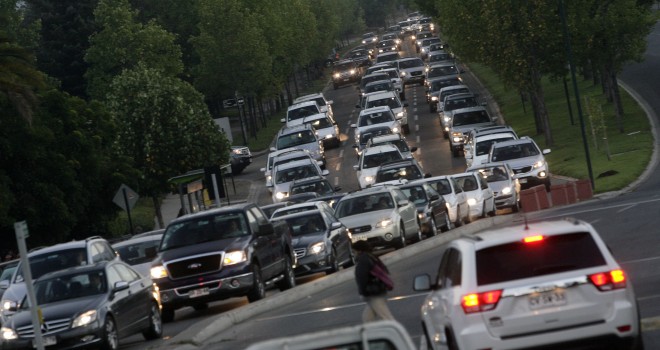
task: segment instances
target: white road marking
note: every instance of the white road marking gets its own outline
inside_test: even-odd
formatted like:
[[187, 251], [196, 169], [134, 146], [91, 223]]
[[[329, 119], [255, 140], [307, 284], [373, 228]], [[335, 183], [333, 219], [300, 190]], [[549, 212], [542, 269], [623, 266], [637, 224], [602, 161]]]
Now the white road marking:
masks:
[[336, 168], [335, 166], [335, 171], [339, 171], [341, 167], [341, 163], [337, 163]]
[[[544, 217], [546, 219], [570, 216], [570, 215], [594, 212], [613, 209], [615, 208], [626, 207], [632, 205], [629, 203], [622, 203], [624, 204], [619, 204], [590, 209], [576, 210], [567, 212], [567, 213]], [[636, 202], [635, 205], [645, 204], [650, 203], [654, 203], [660, 201], [660, 198], [656, 199], [653, 199]]]
[[643, 332], [647, 332], [656, 330], [660, 329], [660, 317], [651, 317], [649, 318], [645, 318], [641, 319], [641, 328]]
[[339, 185], [339, 179], [340, 178], [336, 177], [334, 179], [334, 185], [337, 186]]
[[590, 224], [593, 225], [598, 222], [602, 220], [600, 219], [596, 219], [592, 221], [591, 220]]
[[658, 260], [660, 260], [660, 256], [656, 256], [654, 257], [650, 257], [638, 259], [631, 260], [625, 261], [621, 261], [618, 263], [622, 264], [626, 264], [643, 263]]
[[415, 126], [415, 131], [418, 132], [419, 130], [419, 126], [417, 123]]
[[620, 213], [632, 208], [636, 206], [638, 204], [633, 204], [621, 209], [616, 212], [619, 213]]
[[417, 134], [416, 139], [417, 144], [419, 144], [421, 142], [419, 134], [418, 136]]
[[344, 149], [341, 149], [339, 154], [339, 158], [343, 158]]
[[414, 121], [418, 121], [418, 116], [416, 113], [414, 116]]

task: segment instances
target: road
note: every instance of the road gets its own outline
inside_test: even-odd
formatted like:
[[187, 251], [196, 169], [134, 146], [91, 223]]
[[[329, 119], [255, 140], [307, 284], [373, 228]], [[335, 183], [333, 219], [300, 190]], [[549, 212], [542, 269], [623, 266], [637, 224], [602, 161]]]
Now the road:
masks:
[[[657, 251], [660, 241], [656, 228], [660, 226], [660, 178], [651, 175], [629, 193], [527, 215], [529, 220], [537, 220], [570, 216], [592, 223], [602, 236], [626, 271], [636, 291], [643, 321], [644, 341], [647, 349], [660, 349], [660, 292], [656, 291], [660, 283], [660, 255]], [[204, 345], [203, 349], [241, 349], [258, 340], [303, 333], [326, 328], [360, 323], [363, 306], [352, 279], [287, 306], [276, 308], [215, 335]], [[426, 172], [438, 175], [464, 171], [464, 159], [451, 157], [447, 143], [440, 135], [439, 119], [427, 111], [423, 87], [409, 87], [406, 92], [411, 129], [408, 139], [411, 145], [421, 148], [416, 155]], [[420, 343], [421, 333], [419, 310], [424, 295], [412, 291], [412, 279], [423, 272], [433, 275], [444, 246], [439, 247], [416, 255], [390, 266], [396, 287], [390, 294], [389, 305], [394, 315], [408, 330], [416, 343]], [[354, 108], [357, 96], [353, 85], [336, 90], [329, 90], [326, 96], [334, 101], [333, 107], [344, 141], [341, 148], [327, 151], [329, 179], [347, 191], [358, 189], [357, 180], [352, 165], [356, 162], [352, 147], [352, 135], [348, 126], [360, 112]], [[629, 65], [621, 76], [622, 83], [636, 91], [646, 102], [654, 117], [660, 114], [660, 100], [656, 94], [660, 89], [660, 27], [656, 26], [649, 37], [649, 43], [644, 62]], [[182, 332], [193, 332], [204, 326], [210, 317], [246, 304], [242, 298], [214, 304], [207, 310], [201, 312], [185, 309], [177, 311], [176, 321], [164, 326], [165, 339], [145, 344], [140, 337], [132, 337], [122, 342], [122, 349], [156, 348], [168, 339]], [[259, 169], [266, 160], [261, 156], [241, 176], [263, 182]], [[258, 200], [262, 205], [271, 202], [268, 192], [264, 188]], [[333, 278], [320, 275], [297, 281], [299, 284], [315, 278]], [[520, 215], [510, 215], [511, 220], [520, 220]], [[658, 169], [653, 167], [649, 172], [654, 175]]]

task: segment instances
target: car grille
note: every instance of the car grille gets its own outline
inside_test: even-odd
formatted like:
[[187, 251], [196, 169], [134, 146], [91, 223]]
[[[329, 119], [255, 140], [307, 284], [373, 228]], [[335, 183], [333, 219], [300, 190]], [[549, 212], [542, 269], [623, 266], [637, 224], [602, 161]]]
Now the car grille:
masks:
[[[69, 317], [64, 319], [46, 320], [42, 326], [41, 330], [43, 335], [47, 335], [57, 333], [68, 329], [70, 325], [71, 320]], [[20, 338], [34, 338], [34, 330], [32, 324], [22, 327], [17, 328], [16, 331]]]
[[351, 228], [348, 230], [352, 233], [350, 234], [357, 234], [371, 231], [371, 227], [370, 225], [367, 225], [363, 226]]
[[294, 249], [294, 251], [295, 254], [297, 259], [299, 259], [305, 256], [306, 254], [306, 248], [298, 248]]
[[530, 166], [526, 166], [524, 167], [518, 168], [514, 168], [513, 170], [515, 174], [526, 173], [532, 170], [532, 167]]
[[411, 71], [411, 76], [420, 76], [422, 75], [422, 71], [413, 71], [412, 73]]
[[165, 264], [166, 267], [172, 279], [177, 279], [195, 276], [212, 272], [219, 271], [222, 266], [222, 260], [223, 254], [214, 253], [207, 255], [199, 255], [175, 261]]

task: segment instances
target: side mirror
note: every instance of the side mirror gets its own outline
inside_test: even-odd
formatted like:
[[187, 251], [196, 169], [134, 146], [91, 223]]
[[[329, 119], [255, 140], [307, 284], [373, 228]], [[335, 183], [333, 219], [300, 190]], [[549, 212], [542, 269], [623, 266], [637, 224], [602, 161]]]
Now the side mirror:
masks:
[[430, 173], [426, 173], [425, 175], [424, 173], [424, 178], [431, 178], [432, 176], [432, 174]]
[[259, 229], [257, 233], [257, 235], [258, 237], [271, 235], [274, 233], [274, 229], [272, 223], [263, 223], [259, 225]]
[[331, 225], [331, 229], [333, 230], [338, 229], [342, 226], [342, 223], [340, 222], [333, 222]]
[[322, 171], [322, 175], [325, 176], [329, 175], [329, 171], [327, 169]]
[[357, 128], [357, 124], [350, 124], [350, 127], [353, 128]]
[[415, 146], [411, 148], [410, 147], [410, 152], [413, 153], [417, 151], [418, 149], [419, 148]]
[[466, 159], [471, 159], [473, 158], [471, 153], [467, 152], [464, 153]]
[[341, 186], [336, 186], [335, 188], [334, 186], [334, 191], [337, 192], [341, 191]]
[[275, 147], [270, 147], [270, 151], [273, 152], [277, 150]]
[[260, 170], [258, 171], [265, 173], [266, 172], [266, 168], [260, 168]]
[[355, 107], [355, 108], [360, 109], [361, 108], [360, 104], [356, 104]]
[[404, 206], [410, 203], [410, 201], [406, 199], [407, 200], [401, 200], [397, 202], [397, 205], [400, 207]]
[[359, 165], [355, 165], [353, 166], [354, 170], [357, 170], [355, 171], [359, 170]]
[[283, 118], [281, 119], [280, 120], [281, 123], [285, 123], [287, 121]]
[[410, 105], [408, 103], [404, 103], [403, 106], [403, 107], [407, 107]]
[[544, 149], [542, 152], [544, 155], [547, 154], [551, 153], [551, 149]]
[[441, 199], [439, 198], [441, 197], [437, 194], [432, 194], [434, 195], [431, 195], [429, 199], [431, 200], [429, 201], [433, 201]]
[[129, 286], [128, 282], [124, 281], [118, 281], [117, 283], [116, 281], [113, 287], [112, 292], [115, 293], [120, 291], [125, 290], [129, 288]]
[[327, 105], [331, 105], [335, 102], [332, 100], [330, 100], [326, 102]]
[[9, 286], [9, 280], [2, 280], [4, 281], [0, 281], [0, 289], [7, 289]]
[[359, 149], [359, 145], [357, 144], [353, 144], [353, 146], [352, 147], [357, 150]]
[[430, 277], [428, 274], [422, 274], [424, 275], [419, 275], [414, 278], [413, 289], [413, 290], [418, 291], [429, 291], [431, 290], [431, 286]]

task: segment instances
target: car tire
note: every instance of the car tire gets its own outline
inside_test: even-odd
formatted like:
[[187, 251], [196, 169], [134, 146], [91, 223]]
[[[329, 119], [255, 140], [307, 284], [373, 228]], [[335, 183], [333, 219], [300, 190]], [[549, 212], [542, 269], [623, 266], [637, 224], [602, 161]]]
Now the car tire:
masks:
[[448, 133], [444, 131], [443, 132], [443, 137], [444, 139], [448, 139], [449, 137]]
[[459, 227], [463, 225], [463, 222], [460, 211], [460, 206], [458, 206], [457, 209], [456, 216], [456, 220], [454, 224], [455, 227]]
[[431, 104], [429, 107], [429, 112], [434, 113], [432, 112], [436, 112], [437, 109]]
[[431, 217], [430, 224], [429, 223], [430, 228], [429, 229], [429, 233], [426, 235], [427, 237], [428, 238], [436, 236], [438, 233], [438, 229], [436, 225], [435, 217]]
[[334, 90], [337, 90], [338, 89], [338, 85], [334, 84], [333, 85]]
[[406, 240], [404, 227], [402, 223], [400, 223], [400, 227], [399, 231], [400, 235], [399, 239], [394, 243], [395, 245], [395, 249], [401, 249], [405, 247], [407, 243]]
[[171, 322], [174, 320], [175, 316], [175, 309], [167, 307], [163, 307], [161, 313], [161, 320], [166, 323]]
[[497, 207], [495, 205], [494, 200], [493, 198], [492, 204], [491, 211], [489, 211], [489, 216], [494, 217], [497, 215]]
[[418, 219], [417, 223], [418, 227], [416, 237], [414, 237], [413, 243], [422, 241], [423, 237], [422, 229], [422, 225], [420, 223]]
[[444, 214], [444, 225], [442, 229], [441, 228], [441, 232], [446, 232], [452, 229], [452, 223], [450, 220], [449, 214], [446, 211]]
[[333, 246], [330, 261], [330, 268], [326, 271], [326, 275], [329, 275], [334, 273], [338, 271], [340, 267], [339, 264], [337, 256], [336, 248], [334, 247]]
[[283, 279], [278, 282], [277, 285], [278, 289], [281, 291], [287, 290], [295, 287], [296, 282], [295, 277], [295, 273], [291, 263], [291, 259], [287, 256], [285, 259], [285, 267], [283, 273]]
[[483, 203], [482, 210], [481, 218], [485, 218], [488, 214], [485, 200]]
[[118, 349], [119, 340], [117, 327], [115, 322], [112, 316], [106, 316], [103, 326], [102, 336], [102, 340], [101, 348], [104, 350], [114, 350]]
[[551, 190], [551, 182], [549, 178], [545, 180], [544, 179], [544, 183], [546, 191], [546, 192], [550, 192]]
[[458, 345], [456, 342], [453, 332], [450, 330], [446, 330], [447, 344], [447, 346], [448, 350], [459, 350]]
[[256, 264], [252, 264], [253, 278], [253, 285], [252, 289], [248, 292], [247, 297], [249, 302], [255, 302], [264, 298], [266, 293], [265, 292], [265, 285], [262, 277], [260, 267]]
[[455, 158], [459, 157], [459, 149], [454, 147], [451, 147], [452, 156]]
[[156, 303], [152, 303], [150, 310], [149, 321], [149, 325], [142, 333], [143, 337], [147, 340], [154, 340], [160, 338], [162, 335], [162, 329], [163, 331], [161, 314], [158, 306]]

